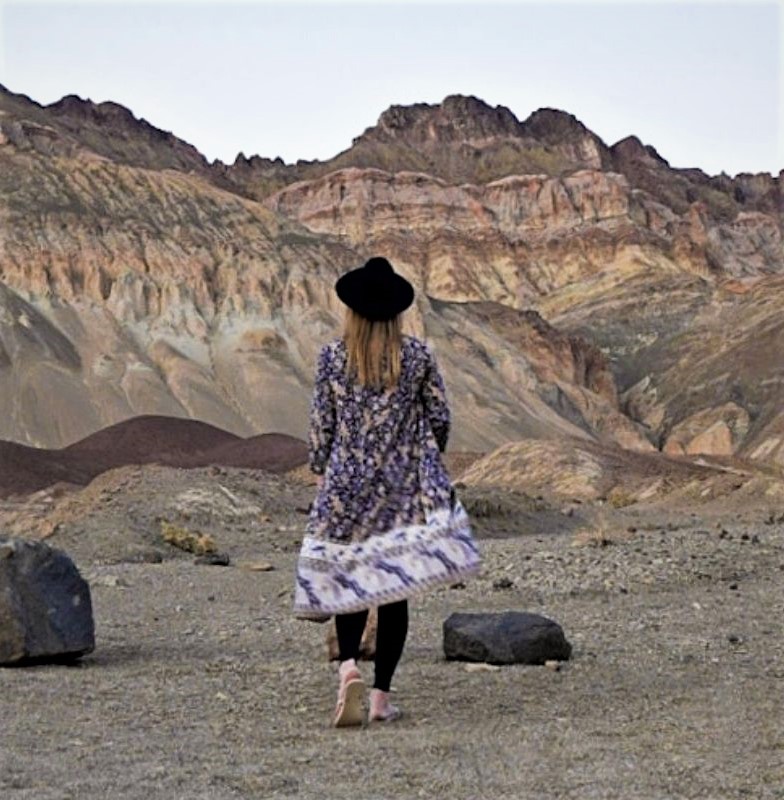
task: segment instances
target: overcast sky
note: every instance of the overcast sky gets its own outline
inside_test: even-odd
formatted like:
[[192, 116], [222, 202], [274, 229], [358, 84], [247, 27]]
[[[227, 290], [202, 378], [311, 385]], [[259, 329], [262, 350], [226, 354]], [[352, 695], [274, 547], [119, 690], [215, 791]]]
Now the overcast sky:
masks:
[[784, 103], [782, 99], [782, 17], [779, 2], [611, 2], [397, 3], [203, 2], [49, 2], [0, 0], [0, 83], [45, 105], [67, 94], [124, 104], [135, 114], [195, 145], [208, 158], [232, 162], [238, 152], [285, 159], [326, 159], [343, 150], [391, 104], [436, 103], [451, 93], [473, 94], [491, 105], [506, 105], [521, 120], [539, 107], [554, 107], [573, 114], [609, 144], [632, 133], [654, 148], [675, 167], [700, 167], [710, 174], [766, 171], [776, 174], [784, 167]]

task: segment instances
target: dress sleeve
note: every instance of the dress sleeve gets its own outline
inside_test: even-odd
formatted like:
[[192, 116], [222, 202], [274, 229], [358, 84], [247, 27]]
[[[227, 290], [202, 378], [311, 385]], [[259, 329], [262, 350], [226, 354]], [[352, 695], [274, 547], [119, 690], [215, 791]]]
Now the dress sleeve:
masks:
[[315, 382], [309, 413], [308, 462], [310, 470], [314, 473], [319, 475], [324, 474], [332, 446], [335, 430], [335, 403], [329, 376], [330, 349], [325, 344], [319, 353], [317, 360]]
[[428, 420], [437, 442], [439, 451], [443, 453], [446, 448], [451, 422], [451, 415], [445, 385], [433, 353], [430, 348], [426, 346], [427, 362], [422, 388], [422, 394], [426, 418]]

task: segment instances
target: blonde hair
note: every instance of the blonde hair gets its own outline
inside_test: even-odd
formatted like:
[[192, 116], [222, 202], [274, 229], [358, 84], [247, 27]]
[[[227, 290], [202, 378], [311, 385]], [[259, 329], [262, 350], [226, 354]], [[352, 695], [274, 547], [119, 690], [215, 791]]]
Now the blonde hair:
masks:
[[380, 321], [371, 321], [347, 306], [343, 337], [347, 351], [347, 361], [346, 368], [348, 376], [356, 375], [361, 385], [379, 388], [383, 385], [387, 389], [394, 388], [400, 375], [401, 367], [402, 326], [400, 313], [390, 320]]

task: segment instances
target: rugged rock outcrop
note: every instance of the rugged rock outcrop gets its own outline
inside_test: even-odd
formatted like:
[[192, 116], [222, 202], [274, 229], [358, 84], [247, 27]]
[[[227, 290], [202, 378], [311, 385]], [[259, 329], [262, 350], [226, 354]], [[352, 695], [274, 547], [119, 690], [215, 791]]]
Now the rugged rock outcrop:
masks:
[[[743, 298], [770, 288], [774, 313], [783, 263], [781, 176], [707, 176], [699, 170], [674, 170], [654, 148], [631, 136], [609, 147], [570, 114], [543, 107], [521, 122], [504, 106], [491, 107], [474, 96], [450, 95], [438, 104], [391, 106], [342, 153], [327, 161], [284, 162], [239, 154], [233, 165], [207, 162], [193, 147], [113, 103], [95, 103], [70, 95], [47, 107], [0, 87], [0, 404], [0, 437], [28, 444], [59, 447], [126, 417], [147, 413], [199, 418], [244, 437], [267, 430], [303, 437], [315, 351], [322, 340], [339, 332], [343, 310], [331, 289], [338, 273], [382, 252], [417, 286], [417, 301], [408, 318], [409, 332], [428, 337], [442, 360], [456, 410], [452, 447], [483, 451], [523, 436], [592, 438], [640, 450], [663, 447], [679, 424], [671, 449], [686, 429], [693, 446], [780, 460], [781, 410], [771, 398], [778, 368], [759, 359], [716, 384], [717, 392], [685, 390], [693, 375], [676, 363], [710, 364], [691, 331], [695, 326], [713, 338], [752, 305]], [[725, 435], [708, 411], [732, 402], [750, 418]], [[764, 321], [741, 325], [751, 338], [771, 329]]]
[[558, 439], [531, 438], [507, 443], [469, 465], [460, 476], [460, 484], [471, 487], [501, 487], [535, 496], [543, 496], [554, 502], [572, 501], [601, 501], [617, 508], [639, 503], [682, 502], [689, 507], [731, 496], [739, 503], [747, 496], [755, 503], [762, 501], [779, 503], [784, 495], [784, 482], [774, 470], [759, 471], [756, 466], [736, 457], [720, 456], [684, 457], [658, 453], [637, 452], [584, 439], [564, 437]]

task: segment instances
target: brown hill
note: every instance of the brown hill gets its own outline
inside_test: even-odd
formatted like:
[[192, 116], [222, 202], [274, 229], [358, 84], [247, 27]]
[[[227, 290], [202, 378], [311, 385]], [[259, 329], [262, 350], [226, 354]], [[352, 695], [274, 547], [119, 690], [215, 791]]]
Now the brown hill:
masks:
[[245, 438], [237, 437], [202, 452], [183, 458], [181, 464], [190, 467], [215, 465], [267, 470], [273, 472], [284, 472], [307, 463], [307, 442], [287, 435], [276, 433], [268, 433]]
[[155, 415], [141, 415], [109, 426], [63, 448], [60, 452], [78, 461], [85, 461], [89, 459], [102, 461], [102, 469], [132, 463], [149, 463], [168, 458], [173, 464], [242, 440], [240, 437], [209, 424], [196, 420]]
[[31, 447], [12, 442], [0, 440], [0, 498], [16, 495], [24, 495], [58, 483], [85, 485], [97, 474], [89, 464], [81, 463], [63, 455], [62, 451]]
[[0, 440], [0, 497], [29, 494], [59, 482], [84, 486], [101, 473], [124, 465], [153, 463], [180, 468], [191, 468], [213, 465], [241, 467], [277, 472], [287, 471], [307, 461], [307, 447], [305, 442], [280, 434], [264, 434], [245, 439], [200, 421], [151, 415], [143, 415], [112, 425], [61, 449], [35, 448]]

